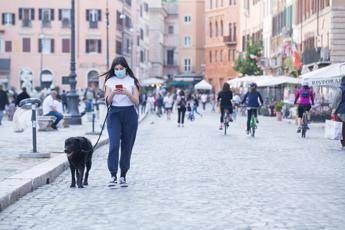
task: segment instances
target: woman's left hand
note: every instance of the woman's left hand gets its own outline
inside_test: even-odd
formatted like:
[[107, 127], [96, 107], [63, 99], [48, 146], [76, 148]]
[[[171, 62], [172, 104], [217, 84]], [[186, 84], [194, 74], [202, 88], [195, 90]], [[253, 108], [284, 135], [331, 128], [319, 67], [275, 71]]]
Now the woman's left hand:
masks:
[[126, 95], [127, 96], [131, 96], [132, 95], [131, 92], [130, 93], [127, 89], [123, 88], [125, 89], [122, 89], [122, 94]]

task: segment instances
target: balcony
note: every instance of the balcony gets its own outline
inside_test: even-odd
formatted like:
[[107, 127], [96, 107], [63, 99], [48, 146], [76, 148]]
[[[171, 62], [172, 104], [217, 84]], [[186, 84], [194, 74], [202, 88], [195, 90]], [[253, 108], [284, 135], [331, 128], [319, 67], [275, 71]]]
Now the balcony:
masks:
[[302, 56], [302, 60], [304, 65], [315, 64], [321, 64], [325, 63], [326, 64], [330, 63], [330, 51], [328, 47], [324, 47], [324, 48], [319, 47], [317, 48], [313, 48], [307, 49], [303, 52]]
[[233, 36], [229, 36], [229, 35], [227, 36], [223, 36], [223, 40], [226, 45], [231, 46], [235, 46], [237, 43], [237, 41], [233, 39]]

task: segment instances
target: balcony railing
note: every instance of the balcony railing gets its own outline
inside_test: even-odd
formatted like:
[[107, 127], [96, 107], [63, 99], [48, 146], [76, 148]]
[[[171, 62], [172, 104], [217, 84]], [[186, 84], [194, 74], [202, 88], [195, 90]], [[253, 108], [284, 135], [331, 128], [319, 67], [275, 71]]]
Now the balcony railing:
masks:
[[324, 48], [319, 47], [317, 48], [311, 48], [304, 51], [302, 55], [302, 60], [305, 65], [316, 63], [329, 63], [330, 61], [330, 52], [328, 47], [324, 47]]
[[233, 36], [229, 36], [230, 35], [226, 36], [223, 36], [223, 40], [226, 45], [232, 46], [237, 44], [237, 41], [233, 39]]

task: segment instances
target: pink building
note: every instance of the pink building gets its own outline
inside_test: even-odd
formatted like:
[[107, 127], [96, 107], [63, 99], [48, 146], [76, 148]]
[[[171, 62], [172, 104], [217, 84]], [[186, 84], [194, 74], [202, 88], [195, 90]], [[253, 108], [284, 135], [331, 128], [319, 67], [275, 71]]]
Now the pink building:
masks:
[[[70, 58], [70, 1], [20, 0], [16, 1], [8, 1], [0, 3], [1, 24], [0, 29], [0, 83], [18, 88], [24, 78], [32, 79], [33, 86], [49, 87], [53, 85], [68, 89], [68, 85], [62, 85], [62, 76], [68, 76], [69, 72]], [[76, 0], [76, 49], [77, 71], [77, 88], [85, 88], [89, 82], [98, 81], [97, 76], [107, 70], [106, 8], [108, 3], [109, 11], [109, 43], [110, 65], [114, 56], [123, 54], [127, 57], [129, 62], [134, 62], [131, 58], [135, 49], [131, 48], [135, 43], [132, 34], [132, 12], [135, 12], [134, 5], [138, 1], [126, 0], [121, 1], [93, 0]]]

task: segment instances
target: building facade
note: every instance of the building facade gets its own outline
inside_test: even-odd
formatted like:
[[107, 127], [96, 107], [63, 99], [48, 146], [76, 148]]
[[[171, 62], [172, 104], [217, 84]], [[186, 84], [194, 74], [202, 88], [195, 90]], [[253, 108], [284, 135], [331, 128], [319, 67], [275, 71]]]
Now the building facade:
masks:
[[205, 1], [201, 0], [196, 1], [194, 0], [178, 0], [178, 11], [179, 15], [178, 22], [178, 32], [179, 36], [178, 49], [178, 59], [177, 63], [179, 67], [179, 75], [174, 77], [175, 80], [192, 81], [200, 79], [204, 76], [205, 68], [204, 54], [205, 38], [205, 29], [204, 25], [205, 17], [204, 7]]
[[230, 79], [231, 79], [238, 75], [234, 69], [235, 60], [237, 55], [237, 47], [239, 39], [239, 20], [240, 22], [239, 13], [239, 6], [238, 1], [233, 0], [229, 1], [223, 1], [209, 0], [205, 2], [205, 29], [206, 27], [205, 36], [205, 51], [204, 55], [205, 61], [205, 79], [212, 84], [215, 91], [219, 91], [222, 87], [223, 83]]
[[[52, 1], [48, 2], [43, 0], [10, 1], [0, 5], [0, 12], [1, 17], [0, 32], [0, 79], [3, 84], [20, 88], [23, 79], [29, 79], [34, 87], [38, 86], [45, 87], [58, 86], [68, 89], [68, 85], [62, 85], [62, 76], [69, 76], [71, 40], [70, 42], [70, 7], [70, 1]], [[77, 74], [77, 88], [84, 88], [91, 82], [98, 82], [98, 75], [107, 71], [107, 50], [109, 49], [109, 59], [110, 64], [115, 56], [124, 54], [131, 63], [135, 62], [132, 60], [134, 49], [132, 47], [134, 43], [132, 29], [133, 22], [132, 17], [135, 7], [136, 1], [132, 0], [100, 1], [86, 1], [76, 0], [76, 10], [75, 14], [76, 22], [76, 52]], [[107, 19], [106, 15], [107, 7], [109, 14], [109, 44], [107, 40]]]

